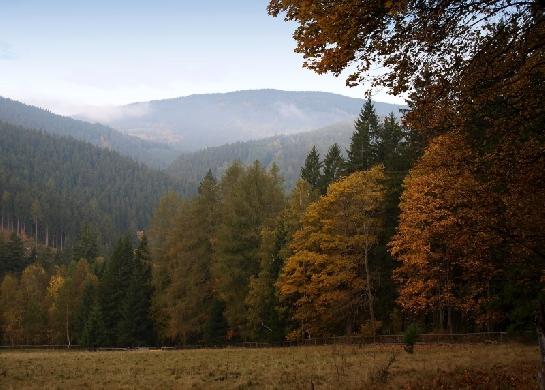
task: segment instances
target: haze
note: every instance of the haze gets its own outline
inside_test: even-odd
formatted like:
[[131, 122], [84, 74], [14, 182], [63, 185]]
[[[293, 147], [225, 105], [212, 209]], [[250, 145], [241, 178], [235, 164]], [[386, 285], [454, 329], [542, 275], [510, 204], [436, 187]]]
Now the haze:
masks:
[[[268, 88], [291, 90], [311, 90], [333, 92], [354, 97], [362, 97], [365, 87], [347, 88], [343, 77], [321, 76], [302, 68], [302, 57], [292, 52], [295, 44], [292, 38], [293, 25], [267, 15], [265, 0], [228, 2], [213, 0], [197, 2], [160, 0], [152, 2], [118, 1], [114, 2], [101, 0], [88, 3], [63, 1], [45, 2], [29, 0], [3, 3], [0, 25], [0, 95], [43, 107], [58, 113], [71, 115], [91, 110], [91, 106], [107, 106], [202, 93]], [[374, 98], [379, 101], [402, 103], [400, 99], [376, 91]]]

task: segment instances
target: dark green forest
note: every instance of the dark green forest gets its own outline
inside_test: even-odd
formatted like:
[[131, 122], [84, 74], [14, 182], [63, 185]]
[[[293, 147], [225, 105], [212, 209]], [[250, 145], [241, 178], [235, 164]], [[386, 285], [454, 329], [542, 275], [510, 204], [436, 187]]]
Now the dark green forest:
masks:
[[149, 168], [117, 153], [70, 138], [58, 137], [0, 122], [0, 214], [2, 230], [14, 231], [27, 236], [42, 245], [60, 248], [71, 244], [86, 225], [97, 228], [104, 243], [111, 243], [114, 238], [125, 232], [144, 228], [148, 223], [153, 208], [163, 193], [173, 190], [185, 195], [191, 194], [191, 187], [162, 173]]
[[257, 160], [264, 166], [270, 168], [273, 163], [277, 165], [283, 178], [286, 189], [292, 189], [299, 178], [300, 168], [304, 162], [305, 155], [313, 146], [317, 147], [318, 151], [325, 154], [332, 143], [338, 143], [343, 150], [349, 145], [353, 128], [352, 123], [339, 123], [339, 124], [316, 130], [289, 135], [281, 135], [254, 141], [240, 142], [214, 147], [210, 147], [200, 151], [188, 153], [183, 153], [168, 167], [167, 172], [175, 176], [198, 183], [208, 170], [212, 170], [213, 174], [218, 177], [223, 174], [232, 161], [237, 160], [245, 164], [250, 164]]
[[90, 123], [54, 114], [52, 112], [28, 105], [6, 98], [0, 97], [0, 120], [9, 123], [22, 127], [41, 130], [47, 133], [68, 137], [88, 142], [105, 149], [116, 151], [122, 155], [127, 156], [156, 168], [164, 168], [175, 159], [179, 152], [165, 144], [147, 141], [124, 134], [112, 128], [96, 123]]

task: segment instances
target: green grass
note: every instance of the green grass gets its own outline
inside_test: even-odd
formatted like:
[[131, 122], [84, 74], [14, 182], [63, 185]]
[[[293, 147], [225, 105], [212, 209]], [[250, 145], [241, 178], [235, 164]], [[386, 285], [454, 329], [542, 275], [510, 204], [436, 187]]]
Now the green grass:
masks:
[[528, 388], [537, 388], [536, 373], [539, 359], [537, 347], [514, 344], [488, 345], [416, 346], [413, 356], [404, 352], [401, 346], [334, 346], [289, 348], [155, 351], [105, 352], [60, 351], [0, 351], [0, 389], [106, 388], [111, 389], [154, 388], [205, 389], [301, 389], [422, 388]]

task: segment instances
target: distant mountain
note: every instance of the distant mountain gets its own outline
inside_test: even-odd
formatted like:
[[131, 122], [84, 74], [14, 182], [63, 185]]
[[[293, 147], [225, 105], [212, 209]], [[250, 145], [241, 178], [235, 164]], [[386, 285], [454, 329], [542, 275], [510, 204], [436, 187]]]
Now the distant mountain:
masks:
[[[277, 135], [293, 134], [353, 120], [359, 112], [363, 104], [363, 100], [325, 92], [295, 92], [275, 90], [250, 90], [218, 94], [206, 94], [129, 104], [110, 111], [105, 115], [83, 114], [79, 117], [101, 121], [126, 133], [145, 139], [166, 142], [182, 150], [193, 151], [207, 147], [240, 141], [256, 140]], [[384, 116], [392, 111], [397, 114], [400, 106], [376, 101], [375, 105], [378, 115]]]
[[194, 193], [194, 187], [186, 185], [185, 181], [172, 178], [165, 173], [154, 170], [119, 154], [72, 138], [55, 136], [5, 123], [0, 121], [0, 210], [2, 226], [20, 227], [33, 237], [37, 217], [39, 240], [59, 244], [75, 238], [85, 224], [94, 225], [102, 234], [105, 240], [113, 240], [117, 235], [145, 227], [158, 200], [166, 191], [175, 191], [183, 195]]
[[259, 160], [262, 164], [270, 167], [275, 161], [285, 181], [286, 188], [291, 188], [298, 179], [300, 174], [300, 169], [307, 154], [314, 144], [323, 156], [329, 147], [336, 141], [344, 151], [348, 146], [354, 129], [353, 122], [344, 122], [317, 130], [289, 135], [276, 136], [255, 141], [239, 142], [216, 147], [210, 147], [197, 152], [184, 153], [177, 158], [167, 170], [171, 175], [185, 179], [191, 182], [198, 183], [210, 168], [218, 178], [232, 161], [238, 160], [246, 164]]
[[116, 151], [125, 156], [130, 157], [154, 167], [164, 167], [174, 160], [179, 153], [167, 145], [154, 142], [145, 141], [136, 137], [130, 136], [106, 126], [99, 124], [94, 124], [54, 114], [49, 111], [25, 104], [6, 98], [0, 97], [0, 120], [9, 123], [27, 128], [39, 129], [51, 134], [72, 137], [76, 139], [89, 142], [94, 145]]

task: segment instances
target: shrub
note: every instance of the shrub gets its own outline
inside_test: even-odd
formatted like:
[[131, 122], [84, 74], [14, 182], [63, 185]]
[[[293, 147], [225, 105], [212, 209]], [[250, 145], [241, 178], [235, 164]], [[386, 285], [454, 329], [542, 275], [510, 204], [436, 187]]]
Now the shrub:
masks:
[[405, 350], [409, 353], [413, 353], [414, 351], [414, 345], [416, 342], [419, 336], [420, 331], [417, 325], [413, 323], [413, 324], [409, 325], [404, 334], [404, 336]]

